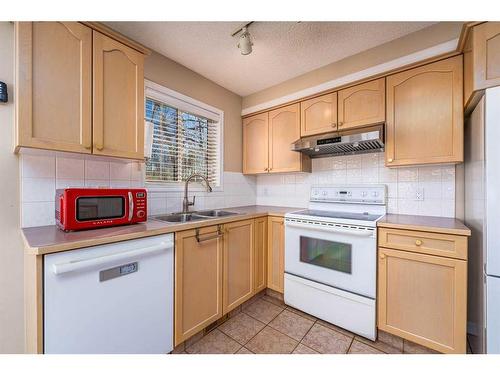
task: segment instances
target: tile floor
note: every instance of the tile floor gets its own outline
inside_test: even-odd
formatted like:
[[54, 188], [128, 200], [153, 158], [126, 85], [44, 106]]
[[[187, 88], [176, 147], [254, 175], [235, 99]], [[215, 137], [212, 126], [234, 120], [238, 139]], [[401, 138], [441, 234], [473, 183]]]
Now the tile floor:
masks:
[[204, 336], [198, 335], [188, 340], [182, 348], [176, 348], [176, 353], [201, 354], [310, 354], [367, 354], [436, 353], [428, 349], [384, 332], [380, 331], [378, 340], [374, 342], [358, 336], [341, 328], [315, 318], [284, 304], [280, 299], [267, 295], [259, 295], [243, 304], [241, 308], [231, 314], [231, 317]]

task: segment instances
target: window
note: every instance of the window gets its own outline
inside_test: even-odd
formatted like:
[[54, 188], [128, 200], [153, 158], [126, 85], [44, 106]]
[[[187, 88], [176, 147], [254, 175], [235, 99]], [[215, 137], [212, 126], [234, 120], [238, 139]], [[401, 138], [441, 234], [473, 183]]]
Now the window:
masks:
[[181, 183], [194, 172], [200, 174], [208, 179], [212, 187], [221, 186], [221, 141], [223, 112], [151, 82], [146, 82], [146, 94], [145, 113], [146, 121], [153, 125], [151, 154], [146, 160], [146, 181], [150, 183], [158, 183], [174, 185]]

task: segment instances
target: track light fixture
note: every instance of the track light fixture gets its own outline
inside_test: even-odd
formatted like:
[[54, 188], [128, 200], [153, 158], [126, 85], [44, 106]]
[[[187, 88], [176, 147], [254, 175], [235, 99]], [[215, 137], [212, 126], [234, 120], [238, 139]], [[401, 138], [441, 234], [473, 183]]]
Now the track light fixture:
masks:
[[243, 26], [234, 32], [233, 32], [231, 36], [235, 36], [239, 34], [241, 32], [237, 46], [239, 48], [242, 55], [247, 55], [251, 53], [252, 51], [253, 42], [252, 42], [250, 33], [248, 30], [248, 26], [253, 23], [253, 21], [247, 23]]

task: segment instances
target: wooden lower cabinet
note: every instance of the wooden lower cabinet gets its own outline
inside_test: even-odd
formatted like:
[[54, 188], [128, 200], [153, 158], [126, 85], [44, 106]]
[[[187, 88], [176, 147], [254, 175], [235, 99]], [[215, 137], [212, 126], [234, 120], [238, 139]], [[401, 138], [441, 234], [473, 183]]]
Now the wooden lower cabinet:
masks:
[[276, 217], [270, 216], [268, 219], [268, 262], [267, 283], [267, 287], [281, 293], [284, 293], [284, 219], [281, 217]]
[[223, 314], [226, 314], [239, 305], [253, 296], [254, 290], [254, 219], [234, 222], [224, 225], [224, 231], [223, 274]]
[[223, 316], [222, 311], [223, 305], [222, 301], [223, 265], [223, 240], [218, 235], [220, 228], [216, 225], [196, 230], [189, 230], [176, 233], [175, 248], [175, 311], [174, 315], [175, 345], [179, 344], [203, 329]]
[[267, 287], [267, 241], [268, 241], [267, 230], [268, 221], [267, 217], [256, 218], [254, 222], [254, 293], [257, 293], [263, 290]]
[[378, 328], [435, 350], [445, 353], [466, 353], [466, 315], [467, 285], [467, 261], [412, 252], [384, 248], [380, 247], [378, 251]]

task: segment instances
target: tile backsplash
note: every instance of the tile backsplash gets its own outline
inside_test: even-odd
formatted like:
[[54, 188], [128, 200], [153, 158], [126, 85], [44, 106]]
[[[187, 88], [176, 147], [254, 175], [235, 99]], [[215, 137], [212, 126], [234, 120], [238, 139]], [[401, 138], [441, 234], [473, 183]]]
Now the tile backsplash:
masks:
[[[29, 227], [55, 224], [54, 213], [55, 190], [60, 188], [73, 187], [90, 187], [135, 188], [145, 187], [144, 178], [144, 163], [130, 162], [123, 160], [67, 153], [57, 153], [38, 151], [34, 153], [21, 153], [21, 209], [22, 227]], [[196, 189], [196, 184], [190, 185], [190, 199], [196, 194], [196, 203], [194, 209], [208, 209], [235, 206], [254, 205], [256, 200], [256, 178], [251, 176], [244, 176], [240, 173], [224, 172], [223, 181], [224, 185], [223, 190], [210, 193]], [[150, 215], [172, 212], [181, 210], [183, 193], [179, 191], [167, 191], [153, 188], [148, 190], [148, 209]]]
[[405, 168], [401, 167], [391, 169], [384, 167], [384, 153], [365, 154], [312, 159], [312, 173], [298, 173], [278, 175], [258, 175], [257, 180], [257, 196], [256, 203], [260, 205], [274, 205], [298, 207], [306, 207], [308, 203], [310, 187], [314, 185], [353, 184], [367, 184], [374, 183], [387, 185], [388, 191], [388, 213], [453, 217], [455, 216], [455, 165], [441, 165]]
[[[279, 206], [304, 207], [308, 205], [310, 186], [316, 185], [380, 183], [388, 186], [388, 212], [393, 213], [451, 217], [455, 217], [455, 167], [447, 165], [389, 169], [384, 166], [384, 155], [380, 153], [312, 159], [312, 173], [294, 173], [274, 175], [245, 176], [241, 173], [223, 172], [223, 190], [210, 193], [196, 188], [196, 184], [190, 185], [190, 199], [196, 194], [196, 203], [193, 209], [207, 209], [258, 204]], [[26, 153], [21, 154], [21, 187], [22, 227], [28, 227], [54, 224], [54, 202], [56, 189], [67, 187], [144, 187], [144, 163], [66, 153], [37, 152], [36, 154]], [[149, 188], [148, 193], [148, 208], [151, 215], [180, 211], [182, 207], [182, 192]]]

